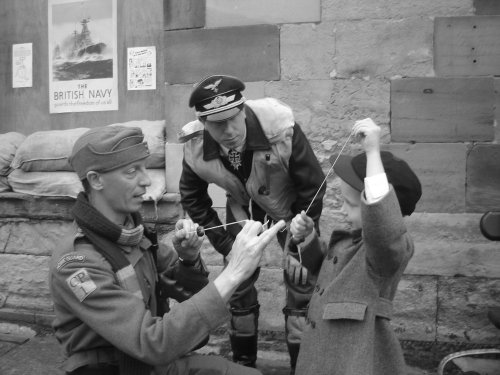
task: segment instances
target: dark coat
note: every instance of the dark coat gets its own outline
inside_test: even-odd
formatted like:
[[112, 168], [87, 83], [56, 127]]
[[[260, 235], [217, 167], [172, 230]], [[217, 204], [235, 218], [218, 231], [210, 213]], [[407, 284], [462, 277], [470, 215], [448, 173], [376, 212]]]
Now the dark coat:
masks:
[[[296, 371], [296, 375], [396, 375], [405, 373], [405, 363], [399, 342], [390, 323], [392, 312], [392, 302], [403, 272], [414, 252], [414, 245], [406, 229], [395, 193], [391, 186], [390, 192], [381, 200], [371, 205], [362, 202], [362, 237], [357, 233], [334, 231], [325, 257], [322, 263], [315, 291], [310, 303], [307, 325], [303, 335]], [[309, 247], [319, 248], [321, 242], [316, 238], [304, 247], [305, 256]]]

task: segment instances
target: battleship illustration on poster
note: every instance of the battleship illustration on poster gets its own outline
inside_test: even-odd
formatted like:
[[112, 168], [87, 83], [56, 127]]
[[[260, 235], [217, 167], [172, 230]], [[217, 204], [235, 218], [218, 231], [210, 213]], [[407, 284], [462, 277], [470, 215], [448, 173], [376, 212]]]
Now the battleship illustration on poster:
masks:
[[71, 35], [64, 39], [61, 45], [57, 44], [53, 52], [53, 62], [52, 67], [55, 80], [59, 81], [88, 79], [107, 78], [112, 78], [113, 74], [113, 60], [112, 55], [107, 52], [107, 44], [103, 42], [94, 43], [88, 25], [91, 21], [90, 17], [81, 19], [81, 32], [74, 31]]
[[50, 113], [114, 110], [118, 109], [116, 41], [116, 0], [49, 0], [49, 45]]

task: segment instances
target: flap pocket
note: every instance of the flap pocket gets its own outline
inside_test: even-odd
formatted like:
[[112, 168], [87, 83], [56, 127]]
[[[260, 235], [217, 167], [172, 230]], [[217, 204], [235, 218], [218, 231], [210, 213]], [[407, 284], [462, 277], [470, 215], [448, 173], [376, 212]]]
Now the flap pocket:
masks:
[[323, 319], [327, 320], [332, 319], [345, 319], [356, 320], [360, 321], [364, 320], [367, 307], [367, 304], [355, 302], [335, 302], [326, 304], [323, 314]]

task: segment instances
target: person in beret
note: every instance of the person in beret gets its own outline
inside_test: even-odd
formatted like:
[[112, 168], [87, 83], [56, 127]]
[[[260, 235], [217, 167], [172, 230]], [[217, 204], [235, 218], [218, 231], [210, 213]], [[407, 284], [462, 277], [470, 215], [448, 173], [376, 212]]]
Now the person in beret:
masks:
[[364, 152], [353, 157], [347, 155], [333, 156], [333, 168], [340, 180], [340, 189], [344, 201], [342, 209], [351, 225], [350, 230], [333, 230], [328, 246], [322, 246], [314, 229], [314, 221], [304, 213], [297, 215], [292, 221], [290, 228], [292, 235], [306, 240], [297, 246], [291, 244], [290, 252], [302, 260], [313, 270], [320, 269], [315, 291], [311, 300], [296, 369], [296, 375], [340, 374], [345, 375], [403, 375], [407, 373], [402, 351], [390, 321], [393, 313], [393, 300], [403, 272], [414, 252], [414, 244], [402, 218], [412, 213], [421, 196], [421, 185], [418, 178], [406, 162], [385, 151], [380, 152], [380, 128], [370, 118], [355, 122], [352, 133], [359, 137]]
[[[209, 184], [214, 183], [226, 191], [226, 228], [220, 227], [206, 232], [207, 237], [216, 250], [227, 260], [231, 257], [231, 248], [236, 235], [241, 228], [241, 221], [247, 219], [257, 220], [263, 223], [281, 220], [289, 221], [298, 213], [307, 209], [317, 228], [322, 210], [325, 187], [323, 183], [325, 176], [313, 151], [300, 126], [296, 122], [291, 108], [275, 98], [265, 98], [247, 101], [243, 95], [245, 84], [238, 78], [226, 75], [213, 75], [205, 78], [195, 85], [189, 100], [189, 106], [194, 107], [197, 119], [185, 125], [182, 129], [179, 140], [185, 142], [183, 168], [179, 185], [182, 205], [192, 220], [205, 228], [220, 226], [221, 222], [208, 193]], [[257, 289], [253, 286], [259, 275], [259, 269], [236, 292], [230, 301], [232, 314], [230, 338], [234, 361], [249, 366], [255, 366], [257, 354], [259, 303]], [[287, 289], [285, 313], [286, 338], [293, 372], [299, 348], [301, 331], [304, 324], [307, 307], [315, 282], [314, 276], [285, 253], [284, 258], [285, 268], [284, 279]], [[286, 240], [287, 230], [278, 234], [278, 242], [283, 247]]]
[[[286, 223], [281, 222], [264, 232], [260, 222], [249, 221], [235, 240], [231, 251], [234, 255], [225, 270], [212, 282], [207, 279], [208, 274], [199, 252], [202, 240], [196, 233], [197, 225], [190, 220], [180, 220], [176, 223], [172, 247], [158, 242], [155, 232], [143, 225], [139, 212], [146, 189], [151, 183], [146, 170], [146, 160], [150, 154], [141, 129], [119, 126], [108, 126], [89, 130], [75, 142], [69, 161], [83, 183], [84, 191], [79, 194], [72, 210], [74, 230], [61, 243], [51, 256], [49, 284], [54, 304], [55, 319], [53, 325], [57, 339], [62, 345], [65, 357], [64, 370], [71, 375], [91, 375], [212, 374], [239, 374], [258, 375], [259, 371], [238, 365], [221, 357], [196, 355], [190, 352], [206, 343], [210, 331], [230, 319], [227, 302], [240, 283], [254, 273], [265, 246]], [[167, 301], [172, 298], [180, 302], [170, 308]]]

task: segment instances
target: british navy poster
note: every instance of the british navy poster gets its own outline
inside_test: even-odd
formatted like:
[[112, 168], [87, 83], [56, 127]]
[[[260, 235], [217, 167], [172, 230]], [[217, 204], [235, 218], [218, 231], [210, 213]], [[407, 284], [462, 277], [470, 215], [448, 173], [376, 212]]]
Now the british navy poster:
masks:
[[48, 5], [49, 45], [49, 71], [50, 113], [80, 112], [118, 110], [117, 33], [116, 0], [49, 0]]

